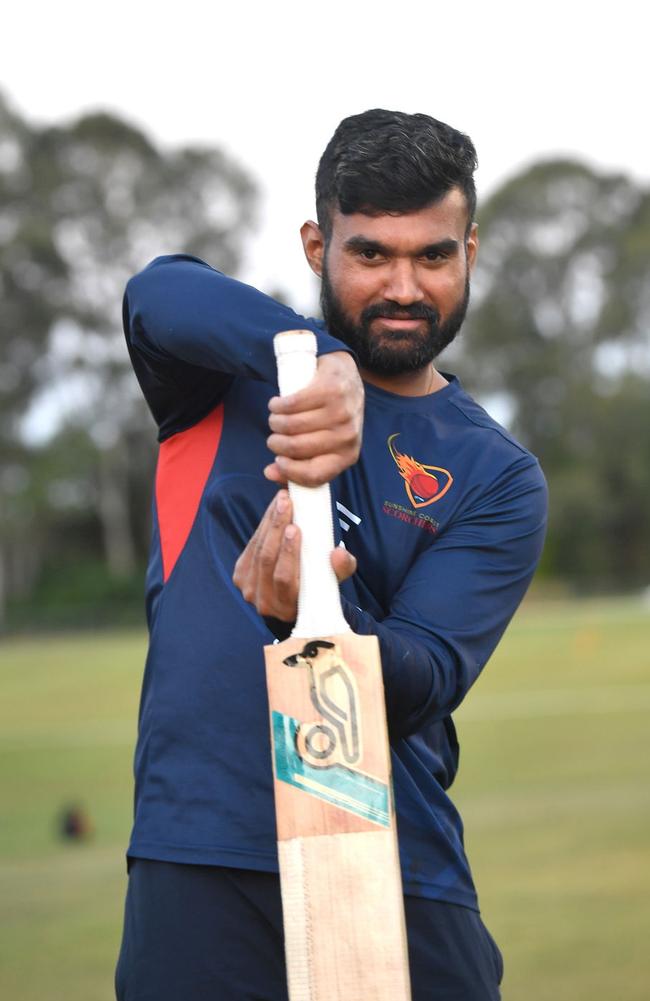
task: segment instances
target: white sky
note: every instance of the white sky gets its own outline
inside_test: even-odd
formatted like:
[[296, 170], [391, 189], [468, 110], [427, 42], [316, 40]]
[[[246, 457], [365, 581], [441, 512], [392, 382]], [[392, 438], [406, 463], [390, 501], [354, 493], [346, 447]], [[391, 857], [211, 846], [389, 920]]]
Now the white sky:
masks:
[[479, 153], [479, 197], [535, 158], [571, 153], [595, 166], [624, 171], [643, 181], [650, 181], [650, 146], [647, 130], [648, 60], [643, 5], [636, 0], [516, 3], [505, 0], [446, 2], [335, 0], [319, 5], [289, 0], [212, 3], [115, 1], [102, 5], [61, 0], [56, 4], [24, 1], [3, 11], [0, 44], [0, 87], [18, 111], [37, 122], [57, 121], [98, 107], [120, 113], [164, 145], [200, 141], [225, 147], [253, 176], [261, 190], [260, 225], [249, 245], [241, 277], [267, 290], [284, 289], [297, 309], [312, 310], [317, 297], [298, 243], [299, 224], [313, 214], [313, 178], [319, 156], [340, 118], [372, 107], [427, 112], [471, 134]]

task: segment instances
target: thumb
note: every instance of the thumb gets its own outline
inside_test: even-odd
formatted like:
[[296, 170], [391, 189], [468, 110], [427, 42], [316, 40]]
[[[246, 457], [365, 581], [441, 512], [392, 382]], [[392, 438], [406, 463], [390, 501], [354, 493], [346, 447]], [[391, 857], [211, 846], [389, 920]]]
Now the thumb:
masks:
[[355, 572], [357, 567], [357, 561], [355, 557], [345, 549], [339, 546], [331, 552], [330, 560], [338, 581], [340, 583], [352, 576]]

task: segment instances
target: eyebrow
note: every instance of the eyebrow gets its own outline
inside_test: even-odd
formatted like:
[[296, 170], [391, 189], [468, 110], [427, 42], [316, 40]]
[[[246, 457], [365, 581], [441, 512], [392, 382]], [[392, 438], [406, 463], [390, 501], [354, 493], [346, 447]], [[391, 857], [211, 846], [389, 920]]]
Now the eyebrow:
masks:
[[[359, 235], [355, 235], [347, 239], [343, 245], [345, 250], [356, 252], [367, 250], [371, 250], [389, 258], [394, 255], [394, 251], [389, 247], [379, 241]], [[458, 241], [451, 238], [447, 238], [427, 245], [416, 250], [413, 256], [417, 257], [432, 253], [446, 254], [450, 255], [458, 251]]]

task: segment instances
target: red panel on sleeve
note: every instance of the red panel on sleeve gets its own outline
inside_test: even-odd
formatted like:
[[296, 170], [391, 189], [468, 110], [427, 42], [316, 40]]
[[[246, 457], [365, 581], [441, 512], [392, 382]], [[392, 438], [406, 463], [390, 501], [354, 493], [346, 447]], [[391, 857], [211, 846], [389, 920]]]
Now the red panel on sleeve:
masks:
[[160, 445], [156, 474], [155, 487], [156, 505], [161, 546], [164, 582], [168, 579], [188, 538], [197, 513], [202, 495], [219, 446], [223, 422], [223, 403], [196, 425], [169, 438]]

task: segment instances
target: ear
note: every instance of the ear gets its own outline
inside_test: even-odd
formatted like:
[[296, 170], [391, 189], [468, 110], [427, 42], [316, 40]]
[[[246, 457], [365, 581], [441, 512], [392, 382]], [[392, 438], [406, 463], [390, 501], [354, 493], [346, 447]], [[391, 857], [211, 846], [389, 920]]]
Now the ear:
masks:
[[479, 245], [478, 230], [478, 223], [472, 223], [469, 234], [466, 241], [466, 254], [468, 266], [470, 272], [473, 270]]
[[300, 232], [306, 258], [312, 270], [318, 277], [322, 277], [323, 259], [325, 248], [325, 238], [318, 224], [312, 220], [308, 220], [302, 226]]

